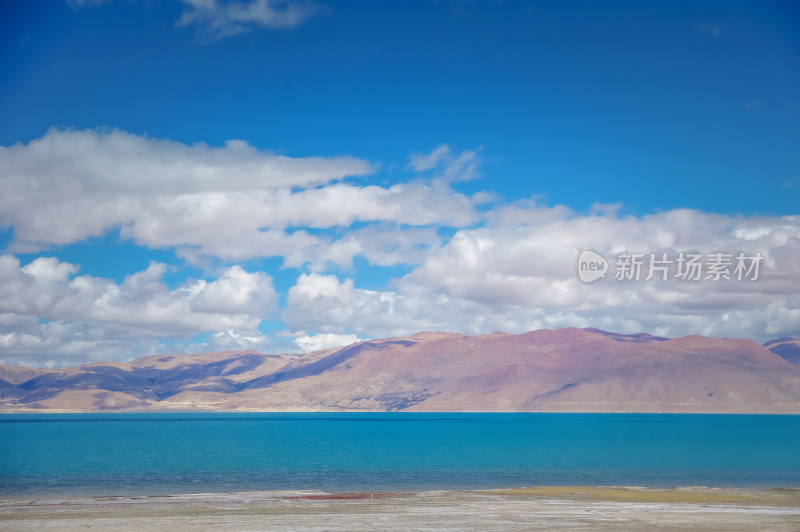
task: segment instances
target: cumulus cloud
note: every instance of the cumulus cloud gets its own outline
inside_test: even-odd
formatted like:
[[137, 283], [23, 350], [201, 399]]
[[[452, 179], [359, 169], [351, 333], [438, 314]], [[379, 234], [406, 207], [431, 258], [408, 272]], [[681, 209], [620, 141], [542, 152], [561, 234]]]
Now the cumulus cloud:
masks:
[[[301, 265], [309, 261], [319, 262], [320, 250], [329, 249], [334, 237], [309, 233], [305, 228], [322, 229], [348, 226], [358, 221], [416, 226], [439, 225], [461, 227], [478, 221], [472, 199], [455, 192], [445, 184], [433, 182], [400, 183], [388, 187], [360, 185], [341, 181], [349, 176], [364, 176], [373, 170], [371, 163], [350, 157], [328, 158], [312, 157], [299, 159], [265, 153], [241, 141], [230, 141], [220, 148], [153, 139], [118, 131], [52, 131], [29, 143], [0, 148], [0, 226], [13, 227], [16, 240], [11, 250], [28, 251], [77, 242], [119, 226], [122, 236], [150, 248], [180, 247], [184, 257], [214, 256], [230, 262], [268, 256], [285, 256], [288, 265]], [[341, 253], [347, 247], [368, 252], [373, 245], [358, 246], [348, 241], [335, 245]], [[336, 263], [353, 260], [349, 257], [330, 257]]]
[[[274, 191], [326, 183], [353, 175], [363, 175], [371, 171], [369, 163], [348, 157], [295, 159], [261, 152], [240, 141], [232, 141], [222, 148], [212, 148], [202, 144], [190, 146], [176, 142], [151, 139], [122, 132], [68, 131], [51, 130], [43, 137], [29, 143], [0, 148], [0, 225], [13, 226], [20, 244], [66, 244], [99, 235], [116, 226], [127, 226], [130, 233], [141, 236], [147, 246], [149, 233], [158, 233], [153, 238], [155, 245], [172, 244], [170, 233], [208, 230], [206, 223], [225, 223], [228, 218], [235, 220], [238, 206], [270, 212], [268, 199], [275, 203], [281, 195]], [[183, 243], [198, 244], [187, 237]]]
[[[277, 308], [277, 296], [270, 276], [262, 272], [248, 272], [239, 266], [224, 269], [214, 280], [190, 280], [171, 290], [161, 280], [168, 266], [153, 262], [146, 270], [129, 275], [120, 285], [108, 279], [78, 274], [78, 267], [50, 257], [41, 257], [24, 266], [13, 255], [2, 255], [0, 260], [0, 337], [5, 359], [16, 358], [51, 357], [54, 352], [68, 355], [79, 348], [85, 357], [94, 358], [94, 351], [106, 356], [112, 348], [128, 341], [139, 345], [143, 339], [186, 338], [199, 333], [225, 331], [230, 338], [259, 338], [257, 329], [261, 321], [271, 316]], [[117, 351], [115, 359], [128, 353]]]
[[[346, 326], [357, 333], [391, 336], [428, 328], [485, 334], [497, 330], [520, 332], [544, 327], [591, 326], [622, 332], [650, 332], [671, 336], [702, 334], [713, 336], [741, 336], [764, 340], [777, 336], [800, 335], [800, 288], [795, 267], [800, 259], [800, 217], [734, 217], [681, 209], [639, 217], [621, 217], [607, 210], [593, 215], [579, 215], [564, 207], [543, 207], [524, 202], [499, 208], [488, 214], [486, 226], [457, 232], [446, 245], [430, 253], [425, 262], [394, 284], [393, 290], [377, 291], [359, 289], [351, 278], [343, 281], [332, 275], [305, 275], [289, 292], [286, 320], [290, 327], [334, 332]], [[621, 252], [666, 253], [675, 260], [679, 252], [762, 254], [759, 279], [702, 280], [695, 282], [675, 278], [646, 280], [646, 270], [638, 281], [615, 280], [613, 269], [608, 279], [592, 284], [581, 283], [576, 274], [576, 258], [582, 249], [595, 249], [613, 261]]]
[[[319, 188], [293, 191], [287, 189], [253, 191], [246, 193], [187, 194], [152, 198], [149, 203], [140, 205], [127, 222], [122, 222], [121, 236], [151, 248], [176, 247], [187, 248], [186, 255], [210, 255], [229, 261], [237, 261], [257, 257], [284, 256], [287, 266], [300, 266], [307, 262], [318, 264], [331, 260], [339, 265], [351, 261], [354, 254], [367, 253], [377, 245], [371, 234], [387, 230], [375, 228], [349, 235], [344, 241], [334, 241], [335, 235], [316, 232], [312, 234], [307, 230], [347, 227], [356, 222], [387, 223], [393, 226], [440, 226], [462, 227], [479, 219], [470, 199], [447, 188], [428, 184], [400, 184], [387, 187], [361, 186], [339, 183]], [[401, 246], [410, 239], [431, 242], [430, 238], [412, 229], [397, 242]], [[341, 251], [352, 250], [343, 256], [335, 256], [334, 252]], [[404, 261], [409, 255], [396, 254], [397, 260]], [[384, 254], [379, 263], [385, 263], [389, 256]]]
[[349, 278], [342, 281], [334, 274], [301, 274], [295, 286], [289, 289], [284, 319], [291, 330], [309, 330], [335, 334], [346, 331], [369, 337], [384, 337], [413, 334], [422, 330], [459, 330], [465, 332], [482, 332], [480, 328], [466, 328], [468, 318], [482, 310], [479, 304], [466, 300], [457, 300], [426, 290], [416, 290], [408, 286], [401, 290], [370, 290], [356, 287], [353, 279]]
[[2, 148], [0, 160], [2, 174], [13, 177], [49, 176], [53, 183], [64, 181], [105, 192], [150, 193], [167, 193], [244, 191], [266, 188], [314, 186], [351, 176], [366, 175], [373, 170], [368, 162], [350, 157], [328, 158], [317, 157], [293, 158], [260, 151], [241, 140], [229, 140], [224, 147], [211, 147], [202, 143], [191, 145], [136, 135], [118, 130], [65, 130], [51, 129], [42, 138]]
[[325, 7], [309, 0], [252, 0], [248, 1], [234, 0], [230, 1], [210, 0], [181, 0], [188, 6], [176, 24], [178, 26], [198, 25], [207, 38], [214, 40], [232, 36], [250, 31], [258, 27], [273, 29], [287, 29], [295, 27], [307, 20], [326, 11]]
[[245, 334], [232, 329], [227, 329], [216, 333], [205, 343], [200, 346], [194, 346], [193, 351], [204, 351], [235, 350], [247, 350], [251, 349], [256, 350], [262, 350], [267, 346], [271, 345], [271, 341], [267, 336], [257, 331], [249, 334]]
[[354, 257], [361, 256], [375, 266], [390, 266], [398, 264], [414, 265], [422, 263], [431, 251], [435, 249], [441, 244], [439, 236], [435, 228], [428, 227], [424, 228], [404, 227], [388, 224], [380, 224], [365, 227], [348, 232], [344, 237], [309, 254], [309, 267], [316, 271], [325, 270], [331, 263], [344, 270], [351, 268]]
[[151, 339], [139, 339], [135, 341], [120, 341], [107, 337], [98, 329], [87, 330], [85, 324], [69, 321], [46, 321], [33, 316], [8, 313], [2, 313], [0, 317], [0, 363], [12, 365], [25, 365], [31, 367], [59, 367], [100, 360], [117, 360], [123, 352], [127, 357], [134, 353], [148, 354], [158, 344]]
[[[424, 330], [482, 333], [573, 326], [677, 336], [688, 334], [750, 337], [761, 341], [775, 336], [800, 336], [800, 288], [795, 267], [800, 261], [800, 217], [732, 216], [680, 209], [638, 216], [620, 216], [621, 204], [596, 205], [583, 214], [564, 206], [549, 206], [536, 197], [503, 204], [488, 192], [467, 197], [450, 187], [452, 182], [478, 175], [478, 151], [455, 152], [445, 145], [412, 158], [408, 168], [423, 174], [417, 181], [379, 186], [347, 179], [372, 173], [373, 165], [357, 158], [291, 158], [260, 151], [239, 140], [218, 148], [159, 140], [118, 131], [51, 131], [39, 140], [0, 149], [0, 226], [13, 228], [12, 252], [75, 243], [119, 227], [121, 237], [146, 247], [175, 250], [178, 257], [216, 273], [208, 279], [189, 279], [179, 286], [168, 287], [163, 280], [169, 266], [157, 263], [118, 282], [80, 273], [79, 266], [43, 256], [23, 265], [15, 255], [0, 256], [0, 360], [60, 364], [84, 359], [119, 358], [165, 350], [265, 349], [276, 344], [258, 328], [264, 319], [279, 312], [286, 326], [283, 350], [309, 350], [360, 339], [405, 335]], [[670, 254], [673, 259], [681, 252], [761, 254], [759, 280], [687, 281], [675, 278], [628, 281], [614, 279], [615, 258], [624, 252]], [[293, 286], [286, 288], [282, 309], [270, 276], [235, 264], [259, 257], [282, 257], [284, 266], [300, 268]], [[612, 272], [603, 280], [586, 285], [575, 275], [578, 254], [588, 248], [610, 259]], [[405, 265], [406, 275], [367, 290], [358, 256], [375, 266]]]
[[322, 333], [324, 334], [306, 335], [302, 336], [295, 339], [296, 344], [303, 352], [307, 352], [336, 347], [345, 346], [366, 340], [355, 335], [330, 334]]

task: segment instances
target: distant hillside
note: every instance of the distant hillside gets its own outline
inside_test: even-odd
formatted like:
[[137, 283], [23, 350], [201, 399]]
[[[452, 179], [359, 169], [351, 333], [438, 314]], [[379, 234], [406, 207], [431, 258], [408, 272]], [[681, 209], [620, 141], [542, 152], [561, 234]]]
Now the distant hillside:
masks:
[[395, 411], [721, 412], [800, 413], [800, 340], [780, 339], [763, 346], [746, 339], [723, 339], [694, 336], [670, 339], [645, 334], [625, 335], [594, 329], [538, 330], [520, 335], [497, 333], [481, 336], [425, 332], [409, 337], [369, 341], [300, 355], [265, 355], [252, 351], [146, 357], [125, 363], [95, 363], [64, 370], [35, 370], [0, 366], [0, 411], [220, 410], [297, 411], [304, 410]]
[[766, 346], [772, 351], [793, 364], [800, 364], [800, 340], [796, 340], [788, 338], [775, 339], [764, 344]]

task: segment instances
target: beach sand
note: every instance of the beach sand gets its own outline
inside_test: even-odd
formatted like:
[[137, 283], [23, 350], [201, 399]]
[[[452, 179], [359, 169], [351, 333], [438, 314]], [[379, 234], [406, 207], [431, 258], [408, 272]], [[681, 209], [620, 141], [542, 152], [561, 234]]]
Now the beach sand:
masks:
[[316, 530], [323, 531], [384, 530], [624, 530], [779, 531], [800, 530], [800, 489], [774, 489], [770, 490], [691, 488], [663, 489], [583, 487], [538, 487], [505, 490], [330, 494], [310, 491], [81, 498], [0, 498], [0, 529], [20, 531], [60, 530], [134, 530], [141, 532], [160, 530], [241, 531], [246, 530]]

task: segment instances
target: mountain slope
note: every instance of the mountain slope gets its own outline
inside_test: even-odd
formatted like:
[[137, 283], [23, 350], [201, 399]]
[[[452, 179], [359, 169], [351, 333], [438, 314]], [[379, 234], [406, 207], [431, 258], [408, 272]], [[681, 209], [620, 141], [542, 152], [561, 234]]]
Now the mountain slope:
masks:
[[783, 338], [779, 339], [773, 340], [764, 344], [769, 350], [785, 359], [793, 364], [800, 365], [800, 340]]
[[[0, 409], [7, 411], [145, 409], [273, 410], [531, 411], [666, 412], [751, 412], [800, 413], [800, 365], [793, 363], [795, 342], [785, 339], [763, 346], [745, 339], [722, 339], [697, 336], [669, 339], [644, 334], [624, 335], [592, 329], [539, 330], [519, 335], [500, 333], [481, 336], [423, 332], [410, 337], [370, 341], [301, 355], [265, 355], [251, 351], [148, 357], [125, 363], [90, 364], [65, 370], [34, 370], [33, 377], [18, 383], [0, 379]], [[9, 368], [0, 368], [0, 375], [18, 375]]]

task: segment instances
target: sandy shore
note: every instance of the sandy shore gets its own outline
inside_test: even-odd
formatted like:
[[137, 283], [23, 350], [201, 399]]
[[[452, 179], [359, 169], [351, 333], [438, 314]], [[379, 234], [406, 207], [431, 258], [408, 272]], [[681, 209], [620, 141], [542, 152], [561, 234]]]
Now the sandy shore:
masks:
[[321, 492], [258, 492], [137, 497], [53, 498], [0, 498], [0, 530], [135, 530], [139, 532], [162, 530], [240, 531], [245, 530], [505, 530], [676, 530], [779, 531], [800, 530], [800, 489], [763, 490], [692, 488], [667, 489], [575, 487], [539, 487], [488, 491], [438, 491], [434, 492], [333, 494]]

